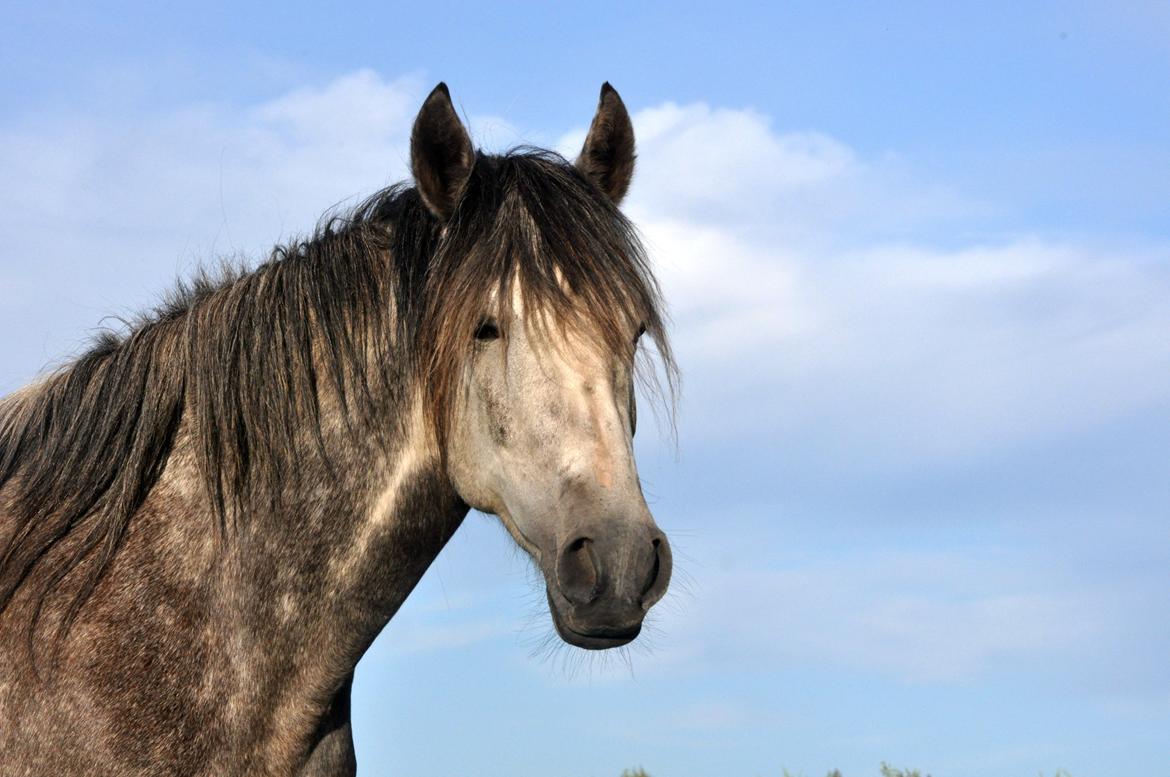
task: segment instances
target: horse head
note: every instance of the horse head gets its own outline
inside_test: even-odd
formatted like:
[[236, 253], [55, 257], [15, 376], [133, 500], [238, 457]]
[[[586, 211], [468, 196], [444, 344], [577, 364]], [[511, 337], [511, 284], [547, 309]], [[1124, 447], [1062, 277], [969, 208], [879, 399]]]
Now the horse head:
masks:
[[492, 157], [475, 151], [443, 85], [436, 88], [419, 112], [412, 136], [412, 166], [421, 199], [443, 226], [428, 278], [428, 315], [433, 327], [427, 380], [443, 420], [443, 452], [454, 487], [468, 505], [496, 516], [541, 569], [554, 624], [563, 640], [583, 648], [600, 649], [626, 644], [639, 634], [645, 614], [666, 592], [672, 569], [670, 544], [648, 509], [637, 472], [633, 444], [636, 426], [635, 363], [642, 338], [653, 339], [670, 366], [658, 291], [632, 227], [618, 209], [634, 171], [634, 129], [621, 98], [607, 83], [579, 159], [572, 165], [552, 156]]

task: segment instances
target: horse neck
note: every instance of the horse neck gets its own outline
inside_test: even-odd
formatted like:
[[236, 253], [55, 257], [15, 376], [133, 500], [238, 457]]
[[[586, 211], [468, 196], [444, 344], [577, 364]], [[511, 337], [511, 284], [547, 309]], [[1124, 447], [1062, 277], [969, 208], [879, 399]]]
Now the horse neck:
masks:
[[[345, 423], [324, 423], [327, 460], [303, 450], [304, 459], [271, 508], [260, 509], [240, 520], [236, 541], [229, 540], [228, 585], [245, 591], [236, 617], [246, 633], [254, 636], [256, 657], [279, 656], [283, 648], [312, 664], [298, 668], [317, 678], [343, 680], [382, 627], [388, 622], [468, 512], [445, 474], [431, 430], [422, 417], [421, 402], [414, 403], [384, 420], [391, 433], [376, 441], [345, 431]], [[311, 651], [297, 650], [311, 644]]]
[[[416, 406], [387, 423], [392, 432], [379, 442], [356, 442], [334, 424], [324, 437], [330, 465], [319, 460], [311, 447], [293, 453], [306, 457], [273, 506], [234, 516], [226, 535], [218, 539], [210, 497], [198, 481], [197, 441], [183, 434], [158, 485], [137, 518], [103, 598], [77, 633], [79, 639], [109, 638], [127, 613], [143, 608], [183, 612], [182, 618], [133, 626], [153, 651], [177, 657], [169, 671], [190, 678], [190, 685], [217, 689], [208, 713], [236, 744], [228, 746], [234, 760], [259, 764], [293, 764], [367, 648], [408, 595], [468, 511], [452, 488]], [[113, 591], [135, 592], [115, 601]]]

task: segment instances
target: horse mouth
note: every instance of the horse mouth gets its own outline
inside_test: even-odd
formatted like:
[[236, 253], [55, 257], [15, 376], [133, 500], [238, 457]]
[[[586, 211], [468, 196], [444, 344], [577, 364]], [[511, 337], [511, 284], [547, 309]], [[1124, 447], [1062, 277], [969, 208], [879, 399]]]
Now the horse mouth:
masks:
[[641, 632], [641, 623], [623, 627], [603, 626], [587, 629], [575, 629], [567, 624], [550, 596], [549, 606], [554, 625], [560, 637], [566, 642], [577, 647], [590, 650], [604, 650], [624, 646], [633, 641]]

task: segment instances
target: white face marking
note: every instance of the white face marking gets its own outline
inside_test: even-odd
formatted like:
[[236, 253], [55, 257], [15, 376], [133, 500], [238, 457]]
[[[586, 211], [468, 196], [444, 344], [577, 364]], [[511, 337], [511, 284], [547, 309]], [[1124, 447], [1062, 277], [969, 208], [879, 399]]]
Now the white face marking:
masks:
[[453, 474], [464, 498], [473, 497], [472, 505], [502, 515], [506, 513], [529, 544], [544, 529], [518, 517], [529, 506], [558, 496], [565, 483], [590, 484], [612, 492], [623, 486], [637, 488], [637, 475], [632, 450], [628, 400], [623, 390], [628, 384], [628, 366], [602, 353], [582, 336], [558, 336], [556, 327], [545, 322], [527, 320], [518, 289], [514, 295], [512, 329], [499, 339], [476, 344], [451, 439]]
[[638, 607], [660, 567], [652, 556], [665, 541], [645, 506], [633, 453], [629, 395], [631, 365], [628, 354], [607, 354], [591, 339], [564, 332], [524, 311], [519, 290], [514, 292], [511, 327], [498, 338], [476, 342], [456, 397], [456, 408], [448, 443], [449, 471], [458, 492], [470, 506], [498, 515], [515, 539], [543, 569], [554, 611], [573, 609], [562, 594], [558, 563], [588, 543], [588, 561], [580, 562], [583, 577], [593, 573], [600, 587], [602, 571], [623, 607]]

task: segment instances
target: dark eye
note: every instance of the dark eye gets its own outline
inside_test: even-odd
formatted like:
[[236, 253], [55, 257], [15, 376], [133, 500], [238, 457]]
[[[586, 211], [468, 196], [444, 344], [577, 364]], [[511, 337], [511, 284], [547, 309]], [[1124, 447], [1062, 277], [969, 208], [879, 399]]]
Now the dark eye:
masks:
[[500, 332], [497, 324], [493, 319], [488, 319], [480, 323], [475, 333], [476, 340], [483, 341], [494, 340], [500, 338]]
[[641, 338], [646, 332], [646, 326], [643, 324], [640, 326], [634, 339], [634, 343], [637, 344]]

